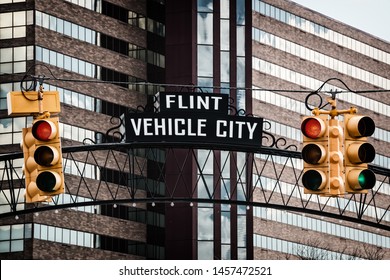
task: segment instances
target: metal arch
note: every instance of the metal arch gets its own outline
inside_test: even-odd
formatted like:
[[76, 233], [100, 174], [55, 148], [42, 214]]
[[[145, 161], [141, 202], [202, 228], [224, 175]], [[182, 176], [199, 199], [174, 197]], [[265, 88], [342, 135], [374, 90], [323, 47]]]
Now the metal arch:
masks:
[[[301, 158], [301, 152], [267, 147], [252, 149], [239, 145], [233, 146], [220, 145], [211, 150], [209, 146], [196, 143], [191, 144], [185, 143], [156, 144], [140, 143], [106, 143], [102, 144], [67, 147], [63, 148], [64, 166], [70, 165], [72, 175], [66, 175], [65, 195], [55, 196], [50, 204], [41, 203], [24, 205], [24, 179], [21, 175], [21, 167], [14, 165], [15, 161], [23, 157], [23, 153], [16, 153], [0, 155], [0, 201], [2, 209], [9, 209], [0, 213], [0, 218], [15, 217], [25, 214], [57, 209], [94, 205], [132, 203], [174, 203], [178, 202], [191, 203], [215, 203], [237, 205], [243, 205], [247, 207], [266, 207], [323, 216], [362, 224], [385, 230], [390, 231], [390, 201], [384, 202], [380, 193], [382, 186], [390, 181], [390, 170], [371, 165], [370, 167], [381, 179], [379, 189], [373, 190], [365, 195], [351, 195], [341, 198], [321, 198], [315, 195], [304, 195], [300, 180], [303, 171], [296, 167], [296, 160]], [[221, 150], [230, 151], [231, 164], [238, 164], [234, 151], [253, 153], [254, 157], [245, 157], [245, 162], [237, 176], [246, 176], [242, 169], [250, 166], [253, 176], [252, 188], [245, 188], [240, 184], [241, 179], [237, 178], [237, 182], [228, 198], [222, 199], [215, 195], [215, 186], [208, 186], [203, 174], [204, 168], [195, 155], [197, 149], [206, 149], [213, 154]], [[197, 186], [193, 189], [184, 185], [180, 178], [187, 160], [195, 160], [198, 175], [206, 189], [206, 197], [197, 198]], [[162, 149], [167, 153], [172, 153], [173, 165], [176, 170], [178, 179], [172, 189], [164, 194], [155, 191], [166, 182], [165, 163], [159, 160], [157, 149]], [[153, 161], [153, 177], [156, 185], [149, 184], [147, 176], [148, 164]], [[188, 154], [180, 162], [174, 155], [178, 148]], [[244, 200], [237, 200], [233, 194], [240, 189], [244, 192]], [[222, 187], [226, 180], [220, 172], [219, 178]], [[273, 177], [270, 181], [264, 183], [263, 177]], [[218, 168], [231, 168], [221, 163]], [[143, 156], [137, 156], [139, 151], [143, 152]], [[91, 169], [96, 173], [90, 177]], [[176, 193], [181, 188], [181, 194]], [[97, 175], [98, 180], [92, 178]], [[289, 186], [284, 186], [287, 181]]]

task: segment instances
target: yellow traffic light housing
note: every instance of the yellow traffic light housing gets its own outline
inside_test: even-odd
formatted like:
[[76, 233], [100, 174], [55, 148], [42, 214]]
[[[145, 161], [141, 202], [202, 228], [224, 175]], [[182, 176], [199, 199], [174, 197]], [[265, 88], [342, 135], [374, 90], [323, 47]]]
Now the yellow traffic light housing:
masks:
[[23, 131], [23, 140], [22, 145], [24, 153], [24, 166], [26, 190], [26, 203], [37, 202], [50, 201], [52, 196], [60, 194], [64, 192], [64, 177], [62, 167], [62, 155], [59, 128], [59, 121], [58, 117], [35, 119], [31, 128], [25, 128]]
[[344, 117], [344, 128], [345, 138], [344, 142], [345, 150], [345, 188], [348, 193], [366, 193], [375, 186], [376, 180], [375, 174], [369, 169], [367, 163], [372, 162], [375, 157], [375, 149], [371, 144], [367, 142], [367, 138], [373, 134], [375, 130], [375, 123], [370, 117], [353, 114], [346, 114]]
[[59, 133], [59, 121], [58, 117], [42, 119], [34, 121], [32, 128], [32, 133], [36, 141], [36, 149], [34, 153], [34, 159], [38, 166], [37, 168], [38, 172], [36, 179], [36, 183], [41, 195], [51, 196], [59, 194], [64, 192], [64, 177], [62, 167], [62, 155], [60, 138]]
[[329, 184], [328, 179], [329, 175], [328, 158], [328, 121], [327, 116], [318, 115], [318, 116], [303, 117], [301, 125], [301, 129], [303, 136], [303, 142], [302, 157], [304, 161], [304, 169], [302, 177], [302, 181], [304, 188], [304, 193], [309, 194], [328, 194]]

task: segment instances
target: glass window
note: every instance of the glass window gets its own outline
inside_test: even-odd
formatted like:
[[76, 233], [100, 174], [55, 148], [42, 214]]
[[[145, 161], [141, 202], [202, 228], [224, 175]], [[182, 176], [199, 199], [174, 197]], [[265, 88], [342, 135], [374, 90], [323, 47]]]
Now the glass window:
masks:
[[214, 225], [213, 216], [214, 218], [213, 212], [213, 208], [198, 208], [198, 240], [213, 240], [213, 231]]
[[9, 240], [10, 238], [11, 233], [11, 229], [10, 225], [6, 225], [4, 226], [0, 226], [0, 240]]
[[198, 44], [212, 44], [213, 42], [213, 14], [209, 13], [198, 13], [198, 29], [197, 36]]
[[230, 260], [231, 258], [231, 245], [227, 245], [223, 244], [222, 246], [221, 244], [221, 259], [224, 260]]
[[221, 0], [220, 3], [220, 10], [221, 10], [220, 14], [221, 18], [229, 18], [230, 16], [229, 11], [230, 13], [229, 6], [230, 8], [229, 1], [230, 0]]
[[71, 57], [68, 56], [64, 56], [64, 67], [65, 69], [70, 71], [72, 70]]
[[80, 25], [79, 30], [78, 39], [84, 41], [85, 41], [85, 38], [86, 28], [81, 26]]
[[12, 13], [1, 13], [0, 20], [0, 28], [3, 27], [11, 27], [12, 25]]
[[198, 241], [198, 259], [201, 260], [213, 260], [214, 258], [214, 249], [213, 242], [209, 241]]
[[49, 15], [44, 13], [42, 13], [42, 27], [49, 28]]
[[245, 26], [237, 26], [237, 55], [241, 56], [245, 56]]
[[198, 8], [198, 12], [212, 12], [213, 10], [213, 0], [198, 0], [197, 2]]
[[57, 30], [57, 21], [56, 17], [53, 16], [49, 16], [49, 29], [55, 31]]
[[73, 23], [71, 23], [71, 35], [73, 38], [77, 38], [78, 36], [78, 25], [77, 25]]
[[78, 59], [74, 58], [71, 58], [71, 63], [72, 71], [78, 73]]
[[210, 46], [198, 45], [198, 76], [212, 77], [213, 73], [213, 55], [212, 50], [213, 50], [212, 46]]
[[229, 82], [230, 80], [230, 53], [228, 52], [221, 52], [221, 82]]
[[237, 1], [236, 6], [236, 16], [237, 22], [236, 20], [237, 25], [245, 25], [245, 0], [235, 0]]
[[13, 49], [11, 48], [2, 48], [4, 49], [0, 49], [0, 62], [4, 63], [5, 62], [11, 62], [13, 59]]
[[230, 212], [221, 212], [221, 243], [225, 243], [229, 244], [231, 241], [230, 225], [231, 221]]
[[13, 12], [13, 25], [16, 26], [25, 25], [26, 23], [26, 13], [25, 11], [22, 11], [18, 12]]
[[14, 27], [14, 32], [13, 36], [14, 38], [18, 38], [25, 37], [26, 35], [26, 27], [24, 26], [20, 26], [22, 27]]
[[64, 20], [57, 18], [57, 27], [56, 31], [60, 33], [64, 33]]
[[50, 51], [50, 58], [49, 63], [52, 65], [57, 65], [57, 58], [56, 60], [57, 56], [57, 53], [53, 51]]
[[71, 23], [67, 21], [64, 21], [64, 34], [68, 36], [71, 36]]
[[221, 38], [220, 42], [221, 46], [221, 50], [229, 50], [230, 48], [230, 33], [229, 20], [221, 20], [221, 27], [220, 25], [221, 31]]
[[57, 65], [58, 67], [63, 68], [64, 68], [64, 55], [60, 53], [57, 53], [57, 59], [56, 57]]
[[49, 54], [49, 50], [44, 48], [42, 50], [42, 61], [48, 63], [49, 63], [49, 59], [50, 55]]
[[92, 32], [91, 31], [87, 31], [85, 37], [85, 41], [89, 43], [93, 43], [92, 38]]

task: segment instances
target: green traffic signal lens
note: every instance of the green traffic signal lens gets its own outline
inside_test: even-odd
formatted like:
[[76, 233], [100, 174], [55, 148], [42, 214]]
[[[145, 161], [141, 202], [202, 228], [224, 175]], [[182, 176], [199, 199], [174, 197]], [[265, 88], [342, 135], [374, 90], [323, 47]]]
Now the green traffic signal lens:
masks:
[[358, 177], [358, 181], [362, 189], [371, 189], [375, 186], [376, 180], [375, 174], [370, 170], [366, 169], [362, 171], [361, 171]]
[[302, 181], [304, 187], [308, 189], [313, 191], [317, 191], [320, 190], [325, 183], [325, 179], [324, 178], [319, 171], [313, 170], [309, 170], [303, 174]]
[[51, 171], [45, 171], [40, 173], [39, 173], [36, 179], [36, 184], [39, 189], [44, 192], [53, 192], [57, 190], [61, 184], [61, 180], [60, 176], [56, 173]]

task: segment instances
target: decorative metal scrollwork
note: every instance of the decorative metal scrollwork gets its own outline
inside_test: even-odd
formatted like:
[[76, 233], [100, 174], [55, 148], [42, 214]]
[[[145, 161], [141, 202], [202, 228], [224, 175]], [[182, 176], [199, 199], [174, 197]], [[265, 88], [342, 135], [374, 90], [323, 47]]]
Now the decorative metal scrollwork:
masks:
[[262, 146], [272, 148], [289, 150], [293, 150], [297, 151], [298, 147], [297, 146], [292, 144], [287, 146], [287, 141], [284, 137], [277, 138], [273, 135], [265, 130], [271, 130], [271, 123], [268, 121], [263, 121], [263, 133], [262, 140], [265, 140], [265, 142], [270, 142], [270, 144], [268, 145], [264, 144], [264, 141], [262, 141]]
[[110, 120], [110, 124], [116, 125], [107, 130], [105, 134], [98, 132], [96, 134], [96, 139], [98, 140], [94, 140], [90, 138], [86, 138], [82, 141], [84, 145], [90, 144], [88, 142], [93, 143], [91, 144], [104, 143], [119, 143], [123, 141], [125, 137], [125, 133], [124, 135], [120, 130], [120, 128], [124, 126], [124, 120], [121, 118], [116, 117], [112, 116]]
[[247, 114], [245, 109], [239, 109], [234, 105], [232, 105], [236, 103], [235, 102], [234, 98], [230, 97], [227, 99], [229, 99], [228, 110], [230, 111], [230, 115], [237, 116], [243, 116], [252, 117], [254, 116], [250, 113]]

